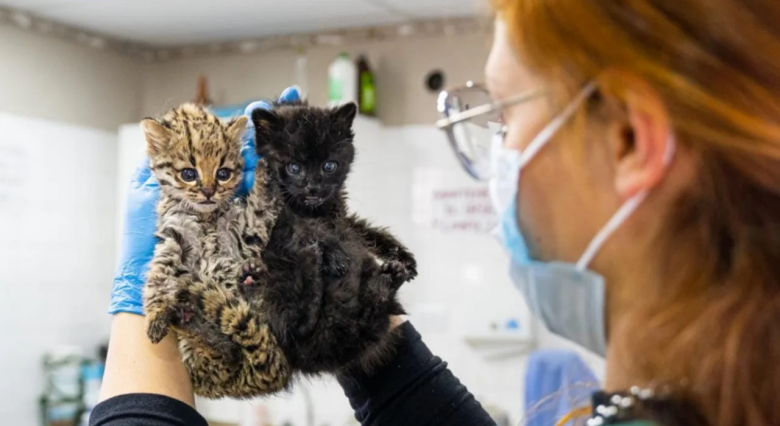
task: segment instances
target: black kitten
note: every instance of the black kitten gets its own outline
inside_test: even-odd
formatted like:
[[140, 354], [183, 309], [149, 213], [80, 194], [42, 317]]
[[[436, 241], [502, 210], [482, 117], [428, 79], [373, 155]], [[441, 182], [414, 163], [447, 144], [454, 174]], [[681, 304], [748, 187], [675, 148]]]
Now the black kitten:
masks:
[[405, 313], [396, 297], [398, 287], [417, 276], [416, 263], [412, 254], [386, 230], [372, 227], [364, 220], [347, 213], [345, 185], [355, 153], [352, 126], [357, 107], [352, 103], [333, 110], [302, 105], [280, 105], [273, 111], [255, 110], [252, 117], [255, 127], [258, 153], [267, 160], [271, 179], [277, 179], [285, 202], [262, 258], [266, 269], [255, 279], [263, 285], [245, 287], [248, 292], [256, 292], [273, 331], [294, 370], [309, 374], [371, 369], [392, 353], [394, 334], [390, 329], [390, 316]]

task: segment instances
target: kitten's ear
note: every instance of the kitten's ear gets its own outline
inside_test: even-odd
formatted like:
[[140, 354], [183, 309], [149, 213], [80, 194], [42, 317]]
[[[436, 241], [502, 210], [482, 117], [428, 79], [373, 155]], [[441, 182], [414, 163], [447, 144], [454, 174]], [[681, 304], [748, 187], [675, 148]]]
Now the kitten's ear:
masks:
[[269, 131], [277, 130], [281, 127], [282, 121], [281, 117], [273, 111], [262, 108], [257, 108], [252, 111], [252, 120], [256, 130], [259, 131]]
[[156, 120], [149, 118], [147, 118], [141, 121], [141, 127], [144, 133], [145, 138], [147, 142], [147, 152], [149, 156], [158, 154], [169, 147], [173, 135], [172, 131], [164, 126]]
[[357, 112], [357, 105], [353, 102], [349, 102], [337, 108], [333, 113], [334, 118], [350, 126], [351, 126], [356, 116]]
[[245, 116], [242, 116], [230, 121], [228, 124], [227, 133], [228, 137], [232, 140], [240, 139], [240, 138], [246, 130], [246, 126], [249, 119]]

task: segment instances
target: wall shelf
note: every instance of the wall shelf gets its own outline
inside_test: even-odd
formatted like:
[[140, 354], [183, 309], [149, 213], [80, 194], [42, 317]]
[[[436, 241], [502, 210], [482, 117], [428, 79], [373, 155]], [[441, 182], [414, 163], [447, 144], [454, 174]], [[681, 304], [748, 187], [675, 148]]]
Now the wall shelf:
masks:
[[471, 346], [478, 346], [497, 345], [501, 344], [506, 345], [531, 344], [535, 341], [527, 336], [517, 332], [486, 332], [488, 333], [468, 334], [464, 336], [465, 341]]
[[464, 336], [465, 342], [480, 353], [487, 359], [500, 359], [524, 356], [536, 348], [536, 343], [535, 339], [517, 332], [490, 332], [486, 333], [468, 334]]

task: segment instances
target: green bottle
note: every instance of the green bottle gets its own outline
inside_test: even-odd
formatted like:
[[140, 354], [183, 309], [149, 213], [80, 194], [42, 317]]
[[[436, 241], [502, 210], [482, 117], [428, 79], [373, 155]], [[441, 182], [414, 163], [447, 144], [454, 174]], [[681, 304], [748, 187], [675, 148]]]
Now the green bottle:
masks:
[[361, 55], [358, 60], [357, 69], [358, 67], [358, 90], [359, 98], [358, 100], [359, 110], [361, 114], [369, 116], [376, 116], [376, 92], [373, 72], [371, 70], [365, 56]]

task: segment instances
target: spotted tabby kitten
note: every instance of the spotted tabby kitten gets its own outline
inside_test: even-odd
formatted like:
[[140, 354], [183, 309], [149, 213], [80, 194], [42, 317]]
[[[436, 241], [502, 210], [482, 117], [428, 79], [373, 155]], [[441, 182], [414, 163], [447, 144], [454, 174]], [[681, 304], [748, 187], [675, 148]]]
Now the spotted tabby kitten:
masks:
[[146, 119], [142, 122], [151, 168], [160, 184], [161, 196], [158, 204], [157, 243], [144, 292], [148, 337], [156, 344], [172, 329], [178, 334], [183, 359], [191, 375], [196, 394], [208, 397], [252, 397], [284, 389], [289, 384], [290, 370], [286, 359], [260, 310], [252, 309], [243, 297], [237, 296], [236, 289], [247, 261], [258, 271], [262, 271], [261, 254], [267, 243], [281, 204], [272, 183], [268, 183], [267, 166], [262, 159], [257, 165], [254, 187], [245, 201], [233, 201], [235, 191], [242, 181], [243, 160], [240, 140], [248, 122], [245, 116], [226, 123], [199, 106], [185, 104], [170, 111], [159, 120]]

